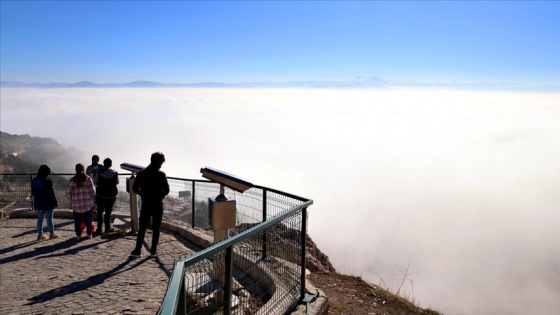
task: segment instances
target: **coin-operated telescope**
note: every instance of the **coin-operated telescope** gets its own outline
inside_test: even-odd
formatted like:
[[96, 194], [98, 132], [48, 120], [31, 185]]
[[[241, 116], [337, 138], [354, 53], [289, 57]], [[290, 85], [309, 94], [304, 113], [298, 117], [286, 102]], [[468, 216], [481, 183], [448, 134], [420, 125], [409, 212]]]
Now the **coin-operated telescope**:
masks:
[[220, 242], [228, 237], [228, 229], [236, 227], [236, 201], [225, 195], [225, 186], [235, 191], [242, 193], [248, 189], [253, 187], [253, 184], [236, 176], [211, 167], [205, 167], [200, 170], [203, 177], [212, 181], [220, 184], [220, 191], [219, 195], [213, 198], [208, 198], [209, 204], [209, 224], [214, 231], [214, 243]]
[[133, 173], [137, 173], [144, 169], [145, 167], [129, 163], [121, 163], [120, 166], [121, 168], [129, 171]]
[[126, 190], [130, 195], [130, 205], [131, 227], [131, 231], [133, 234], [137, 232], [139, 228], [138, 209], [138, 199], [132, 188], [135, 180], [135, 174], [136, 174], [145, 168], [145, 167], [129, 163], [121, 163], [120, 166], [123, 169], [130, 171], [132, 175], [126, 179]]

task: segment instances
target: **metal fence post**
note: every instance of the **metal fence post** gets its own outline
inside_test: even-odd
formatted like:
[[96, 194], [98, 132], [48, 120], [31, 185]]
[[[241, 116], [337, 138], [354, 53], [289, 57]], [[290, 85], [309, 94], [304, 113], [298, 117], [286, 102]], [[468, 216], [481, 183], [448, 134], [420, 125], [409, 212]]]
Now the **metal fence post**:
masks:
[[183, 275], [181, 283], [180, 284], [179, 292], [180, 292], [177, 308], [177, 314], [186, 314], [187, 312], [186, 299], [186, 293], [185, 280]]
[[302, 208], [302, 223], [301, 244], [301, 264], [300, 287], [300, 301], [305, 297], [306, 283], [306, 246], [307, 224], [307, 208]]
[[192, 192], [191, 201], [192, 219], [192, 226], [194, 229], [195, 225], [195, 181], [192, 181]]
[[224, 291], [224, 314], [230, 315], [232, 310], [232, 291], [233, 283], [232, 279], [233, 275], [232, 273], [233, 267], [233, 246], [229, 246], [231, 247], [226, 248], [225, 263], [225, 268]]
[[[267, 219], [267, 189], [263, 189], [263, 202], [262, 207], [263, 215], [262, 222], [265, 222]], [[262, 255], [261, 259], [266, 261], [267, 257], [267, 233], [265, 230], [262, 237]]]

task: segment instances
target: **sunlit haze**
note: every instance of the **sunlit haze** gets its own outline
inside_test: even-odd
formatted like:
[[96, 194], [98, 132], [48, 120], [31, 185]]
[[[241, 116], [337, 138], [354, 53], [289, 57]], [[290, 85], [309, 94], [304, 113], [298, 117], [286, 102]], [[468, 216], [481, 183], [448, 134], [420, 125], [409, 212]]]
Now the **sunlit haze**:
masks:
[[[340, 271], [359, 275], [374, 283], [383, 283], [396, 289], [409, 262], [410, 266], [404, 290], [421, 304], [451, 314], [552, 314], [560, 310], [560, 259], [558, 231], [560, 227], [560, 178], [560, 94], [467, 92], [431, 90], [371, 91], [367, 90], [197, 89], [31, 89], [3, 88], [1, 125], [4, 132], [56, 138], [63, 144], [111, 158], [117, 163], [147, 164], [152, 151], [162, 150], [168, 160], [163, 169], [169, 176], [201, 179], [199, 169], [204, 166], [217, 167], [261, 185], [275, 188], [313, 199], [309, 222], [310, 234]], [[81, 163], [88, 164], [88, 155]]]

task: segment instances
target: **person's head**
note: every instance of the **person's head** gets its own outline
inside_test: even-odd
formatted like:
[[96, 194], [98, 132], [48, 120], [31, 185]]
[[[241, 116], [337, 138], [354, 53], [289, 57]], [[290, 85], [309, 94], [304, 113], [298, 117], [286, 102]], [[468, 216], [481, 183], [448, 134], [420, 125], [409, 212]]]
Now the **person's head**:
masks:
[[77, 185], [79, 188], [82, 184], [82, 183], [86, 181], [85, 168], [83, 164], [79, 163], [75, 165], [75, 173], [74, 180], [73, 180]]
[[164, 154], [158, 151], [158, 152], [153, 153], [151, 156], [150, 164], [155, 166], [159, 169], [165, 161], [165, 157]]
[[109, 169], [111, 166], [112, 168], [112, 160], [110, 158], [106, 158], [105, 160], [104, 158], [103, 164], [104, 168]]
[[76, 175], [80, 174], [85, 173], [85, 168], [83, 164], [79, 163], [77, 165], [76, 163], [75, 169]]
[[92, 158], [92, 165], [97, 165], [100, 159], [98, 155], [93, 155]]
[[37, 176], [40, 177], [44, 178], [49, 177], [47, 176], [51, 174], [51, 172], [50, 168], [46, 165], [41, 165], [38, 170]]

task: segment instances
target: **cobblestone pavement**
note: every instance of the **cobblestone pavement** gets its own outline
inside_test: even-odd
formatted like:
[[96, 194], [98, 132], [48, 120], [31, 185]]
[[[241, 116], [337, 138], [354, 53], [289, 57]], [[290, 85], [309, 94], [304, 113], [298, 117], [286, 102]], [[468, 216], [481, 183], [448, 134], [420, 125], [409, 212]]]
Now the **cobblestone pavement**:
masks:
[[153, 314], [157, 312], [163, 299], [175, 260], [195, 253], [191, 246], [175, 235], [162, 231], [158, 248], [159, 258], [149, 258], [149, 247], [151, 243], [151, 230], [147, 232], [141, 258], [130, 259], [129, 255], [134, 246], [135, 236], [115, 235], [105, 235], [91, 239], [76, 240], [72, 220], [55, 218], [55, 230], [61, 235], [59, 239], [36, 241], [36, 219], [0, 219], [0, 314], [147, 314]]

